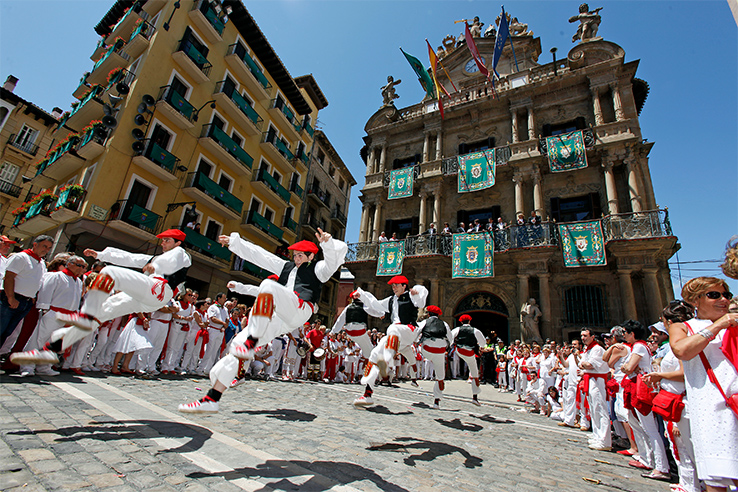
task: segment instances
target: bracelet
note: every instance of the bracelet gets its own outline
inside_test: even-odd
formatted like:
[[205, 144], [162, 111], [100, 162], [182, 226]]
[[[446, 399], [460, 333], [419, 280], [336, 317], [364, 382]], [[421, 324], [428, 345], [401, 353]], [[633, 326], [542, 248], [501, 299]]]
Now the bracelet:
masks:
[[697, 333], [709, 341], [708, 342], [713, 340], [716, 336], [713, 332], [706, 328], [699, 331], [700, 332]]

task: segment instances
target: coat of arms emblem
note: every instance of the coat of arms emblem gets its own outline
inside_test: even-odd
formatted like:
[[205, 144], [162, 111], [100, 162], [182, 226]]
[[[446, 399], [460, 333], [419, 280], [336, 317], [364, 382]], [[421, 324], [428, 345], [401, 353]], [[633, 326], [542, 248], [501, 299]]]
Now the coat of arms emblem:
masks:
[[476, 246], [469, 246], [466, 252], [466, 259], [469, 263], [473, 263], [477, 261], [478, 257], [478, 247]]
[[472, 164], [471, 171], [471, 176], [476, 179], [480, 178], [482, 174], [482, 167], [481, 163], [474, 163], [476, 164]]
[[394, 251], [388, 251], [387, 253], [386, 260], [388, 264], [390, 264], [394, 263], [396, 256], [396, 252]]
[[584, 252], [588, 247], [588, 240], [586, 236], [576, 236], [575, 239], [575, 243], [576, 247], [579, 252]]

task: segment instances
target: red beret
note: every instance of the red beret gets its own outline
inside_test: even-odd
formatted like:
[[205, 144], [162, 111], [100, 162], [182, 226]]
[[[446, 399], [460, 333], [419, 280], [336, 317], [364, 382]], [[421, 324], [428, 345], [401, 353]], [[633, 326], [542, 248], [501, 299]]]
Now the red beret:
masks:
[[466, 314], [460, 316], [459, 321], [463, 324], [470, 322], [472, 319], [470, 315]]
[[319, 250], [317, 245], [313, 241], [302, 240], [288, 247], [289, 250], [299, 251], [309, 253], [317, 254]]
[[274, 274], [273, 275], [269, 275], [267, 278], [268, 280], [277, 281], [279, 280], [279, 276], [278, 276]]
[[438, 306], [432, 305], [428, 305], [427, 307], [426, 305], [426, 310], [429, 314], [437, 316], [441, 316], [442, 315], [442, 311]]
[[11, 244], [17, 244], [17, 242], [12, 240], [7, 236], [3, 235], [1, 236], [0, 237], [0, 241], [4, 243]]
[[176, 229], [169, 229], [161, 233], [156, 236], [158, 238], [172, 238], [178, 241], [184, 241], [187, 235], [183, 231]]
[[398, 275], [393, 277], [388, 281], [388, 285], [397, 284], [409, 284], [409, 283], [408, 279], [404, 276], [402, 275]]

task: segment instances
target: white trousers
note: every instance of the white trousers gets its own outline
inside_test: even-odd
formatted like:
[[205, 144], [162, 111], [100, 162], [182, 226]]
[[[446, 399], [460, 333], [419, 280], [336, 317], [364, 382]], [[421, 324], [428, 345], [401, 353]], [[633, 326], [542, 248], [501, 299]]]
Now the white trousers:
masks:
[[80, 311], [85, 314], [93, 316], [102, 322], [121, 316], [137, 312], [153, 312], [167, 305], [172, 296], [172, 291], [168, 284], [159, 279], [125, 268], [113, 266], [105, 266], [99, 274], [106, 274], [115, 281], [114, 289], [119, 293], [112, 295], [99, 290], [92, 290], [87, 292], [85, 301]]
[[604, 378], [591, 378], [589, 381], [589, 392], [587, 396], [589, 407], [592, 431], [592, 435], [590, 438], [590, 444], [600, 447], [611, 447], [611, 436], [610, 419], [606, 396], [605, 382]]
[[[271, 294], [274, 304], [274, 310], [271, 317], [251, 314], [247, 327], [234, 338], [234, 344], [238, 339], [242, 345], [249, 336], [258, 340], [256, 346], [264, 345], [278, 336], [291, 332], [305, 323], [313, 313], [311, 305], [307, 303], [303, 303], [293, 291], [272, 280], [265, 280], [260, 284], [257, 296], [263, 294]], [[245, 333], [244, 337], [239, 336]]]
[[427, 348], [446, 348], [446, 340], [424, 340], [422, 348], [422, 353], [425, 358], [432, 362], [434, 369], [436, 383], [435, 383], [433, 391], [435, 399], [441, 399], [443, 395], [443, 392], [439, 384], [445, 380], [446, 353], [444, 352], [440, 353], [432, 352]]
[[160, 321], [152, 318], [147, 336], [152, 346], [151, 348], [138, 351], [136, 355], [137, 359], [137, 369], [140, 371], [150, 372], [156, 370], [156, 364], [162, 351], [167, 338], [167, 334], [169, 329], [169, 323]]
[[[361, 349], [363, 357], [368, 358], [370, 354], [374, 347], [368, 334], [365, 332], [364, 334], [357, 336], [348, 335], [350, 339], [357, 343]], [[357, 331], [362, 329], [366, 330], [366, 325], [362, 323], [347, 323], [343, 329], [347, 331]]]
[[[697, 476], [694, 460], [694, 451], [691, 438], [691, 426], [685, 410], [680, 421], [676, 423], [669, 422], [665, 422], [666, 427], [672, 453], [678, 465], [679, 483], [687, 492], [701, 492], [700, 482]], [[679, 436], [674, 435], [674, 428], [678, 429], [680, 434]]]
[[472, 381], [472, 394], [477, 396], [480, 392], [479, 379], [479, 370], [477, 365], [477, 361], [475, 356], [468, 356], [458, 353], [459, 357], [466, 363], [469, 369], [469, 376]]
[[[55, 330], [62, 328], [64, 324], [56, 319], [56, 312], [52, 311], [48, 311], [44, 316], [40, 317], [32, 334], [25, 346], [24, 351], [40, 349], [48, 342], [49, 342], [52, 334]], [[20, 372], [28, 371], [30, 372], [34, 370], [35, 365], [25, 365], [20, 367]], [[50, 364], [43, 364], [49, 368], [50, 368]]]
[[563, 422], [570, 426], [574, 426], [576, 423], [577, 410], [576, 405], [576, 398], [577, 386], [576, 382], [569, 381], [565, 382], [565, 387], [563, 391]]
[[174, 321], [173, 321], [170, 326], [167, 338], [167, 351], [162, 364], [162, 371], [172, 371], [179, 368], [180, 361], [183, 353], [185, 340], [190, 331], [183, 331], [182, 328], [189, 328], [189, 322], [184, 324]]
[[645, 416], [633, 408], [630, 412], [631, 417], [629, 421], [635, 437], [638, 448], [638, 454], [634, 457], [648, 466], [658, 471], [665, 473], [669, 473], [669, 466], [663, 441], [659, 435], [658, 428], [655, 418], [652, 412]]
[[[209, 339], [203, 357], [200, 361], [197, 371], [203, 374], [208, 373], [213, 367], [219, 356], [224, 336], [224, 331], [212, 328], [208, 328]], [[231, 383], [233, 378], [228, 383], [228, 386]]]
[[199, 355], [202, 344], [202, 338], [196, 340], [199, 327], [196, 323], [192, 322], [190, 325], [190, 329], [185, 338], [185, 348], [180, 367], [183, 371], [192, 372], [196, 370], [200, 357]]

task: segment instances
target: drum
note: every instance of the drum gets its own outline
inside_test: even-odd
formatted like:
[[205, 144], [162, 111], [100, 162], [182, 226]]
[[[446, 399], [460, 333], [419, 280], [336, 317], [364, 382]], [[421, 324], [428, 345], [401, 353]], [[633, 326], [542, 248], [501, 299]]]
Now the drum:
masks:
[[301, 343], [300, 343], [296, 349], [296, 352], [299, 357], [303, 358], [307, 355], [308, 351], [308, 347], [307, 344]]
[[318, 361], [322, 361], [326, 356], [326, 352], [325, 349], [321, 348], [317, 348], [313, 353], [313, 357]]

